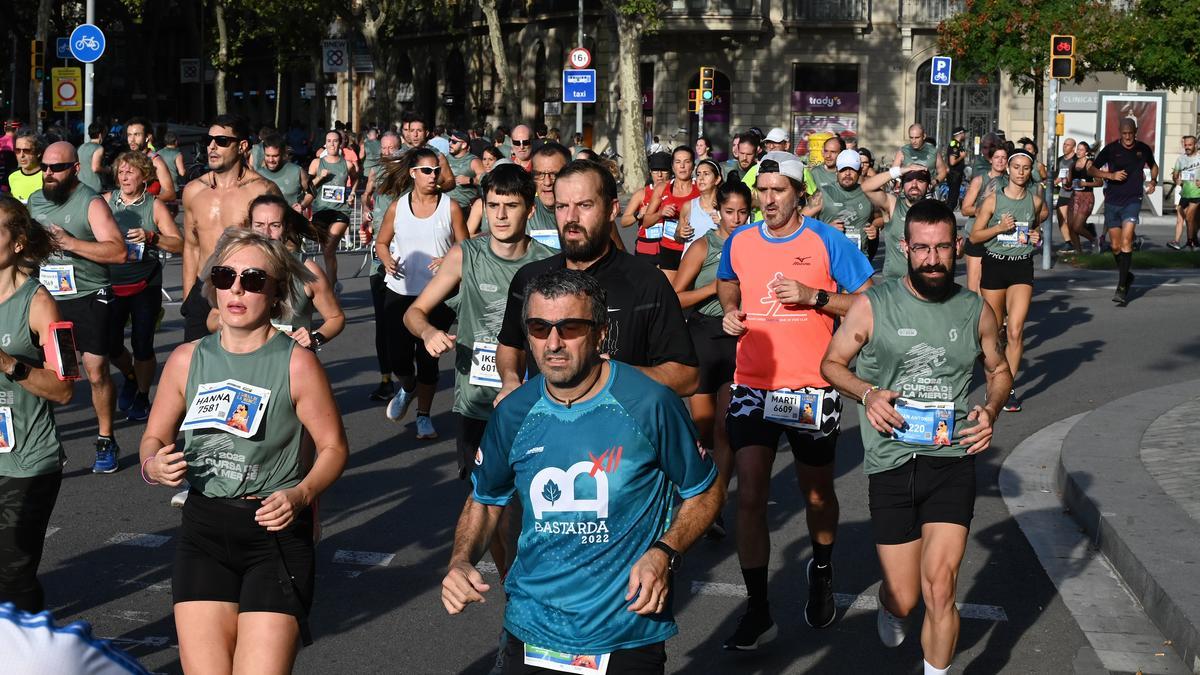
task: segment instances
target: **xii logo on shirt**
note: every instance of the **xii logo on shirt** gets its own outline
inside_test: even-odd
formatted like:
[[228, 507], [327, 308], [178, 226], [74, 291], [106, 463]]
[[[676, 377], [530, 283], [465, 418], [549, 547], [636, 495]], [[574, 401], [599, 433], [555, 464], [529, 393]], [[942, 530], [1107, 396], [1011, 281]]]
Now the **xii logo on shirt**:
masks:
[[[540, 533], [566, 535], [581, 535], [581, 543], [602, 543], [608, 540], [606, 519], [609, 515], [609, 476], [619, 468], [623, 447], [609, 448], [598, 456], [590, 452], [588, 461], [577, 462], [565, 470], [557, 467], [545, 467], [536, 474], [530, 483], [529, 497], [535, 520], [535, 531]], [[579, 520], [544, 520], [551, 513], [578, 514]], [[581, 495], [589, 492], [595, 495], [589, 498]], [[596, 520], [588, 518], [593, 513]]]

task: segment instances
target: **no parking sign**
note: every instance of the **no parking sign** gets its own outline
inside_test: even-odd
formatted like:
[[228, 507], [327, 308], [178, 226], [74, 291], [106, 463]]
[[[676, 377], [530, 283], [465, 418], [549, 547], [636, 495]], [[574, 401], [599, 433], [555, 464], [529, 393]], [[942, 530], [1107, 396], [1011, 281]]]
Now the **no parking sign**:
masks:
[[77, 67], [60, 67], [51, 69], [52, 81], [52, 109], [56, 112], [83, 111], [82, 92], [82, 80], [81, 69]]

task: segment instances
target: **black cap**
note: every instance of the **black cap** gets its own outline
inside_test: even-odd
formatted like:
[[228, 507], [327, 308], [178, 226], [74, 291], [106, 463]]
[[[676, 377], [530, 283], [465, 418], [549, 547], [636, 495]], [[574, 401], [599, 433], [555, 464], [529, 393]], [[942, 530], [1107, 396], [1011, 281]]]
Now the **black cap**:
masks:
[[648, 158], [649, 170], [654, 171], [669, 171], [672, 167], [672, 156], [664, 151], [651, 154]]
[[456, 139], [460, 140], [464, 142], [469, 142], [470, 138], [469, 134], [465, 131], [461, 130], [454, 130], [449, 134], [452, 139]]
[[967, 131], [965, 127], [961, 126], [955, 126], [951, 133], [951, 137], [957, 135], [961, 133], [966, 133]]

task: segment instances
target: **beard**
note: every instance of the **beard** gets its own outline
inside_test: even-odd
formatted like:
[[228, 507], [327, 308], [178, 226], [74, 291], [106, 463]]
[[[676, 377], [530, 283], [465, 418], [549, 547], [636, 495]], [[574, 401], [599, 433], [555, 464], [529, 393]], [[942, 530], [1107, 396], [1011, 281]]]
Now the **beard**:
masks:
[[[595, 233], [590, 233], [577, 223], [569, 223], [560, 230], [560, 243], [565, 258], [573, 262], [588, 262], [596, 260], [605, 252], [610, 235], [606, 226]], [[580, 229], [585, 235], [584, 241], [580, 242], [569, 241], [563, 235], [567, 229]]]
[[[952, 260], [948, 268], [939, 263], [914, 268], [910, 260], [908, 275], [912, 287], [921, 297], [934, 302], [942, 302], [949, 298], [956, 287], [954, 280], [956, 268], [956, 261]], [[936, 271], [944, 273], [940, 279], [929, 279], [923, 274]]]
[[52, 202], [57, 205], [62, 205], [69, 199], [79, 182], [76, 175], [72, 174], [66, 178], [57, 180], [52, 184], [44, 183], [42, 190], [45, 196]]

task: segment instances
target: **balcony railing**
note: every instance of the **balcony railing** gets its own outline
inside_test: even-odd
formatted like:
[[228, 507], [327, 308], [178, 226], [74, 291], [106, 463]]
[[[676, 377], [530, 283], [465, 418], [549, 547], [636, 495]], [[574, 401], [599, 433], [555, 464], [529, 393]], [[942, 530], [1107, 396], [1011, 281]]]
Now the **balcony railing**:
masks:
[[870, 0], [792, 0], [789, 8], [790, 12], [788, 18], [791, 22], [798, 22], [822, 24], [863, 23], [869, 21], [870, 11]]
[[930, 25], [935, 26], [942, 21], [965, 10], [965, 2], [961, 0], [900, 0], [898, 23], [902, 25]]
[[755, 14], [758, 8], [758, 0], [672, 0], [670, 8], [667, 12], [667, 17], [690, 17], [713, 16], [744, 17]]

